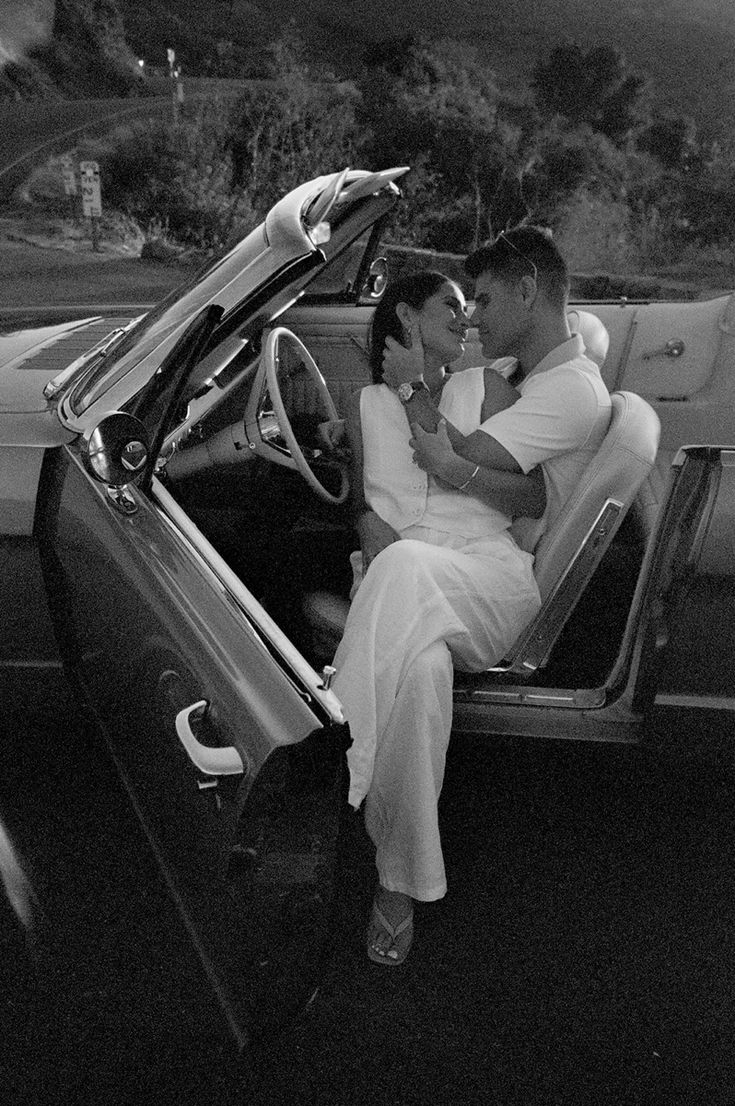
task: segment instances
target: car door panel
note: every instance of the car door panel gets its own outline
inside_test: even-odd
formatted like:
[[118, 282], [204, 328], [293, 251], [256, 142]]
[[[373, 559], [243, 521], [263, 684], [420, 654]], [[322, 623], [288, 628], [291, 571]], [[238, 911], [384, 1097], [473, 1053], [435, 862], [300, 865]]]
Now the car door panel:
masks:
[[661, 303], [639, 305], [636, 314], [633, 335], [620, 386], [644, 395], [649, 401], [685, 401], [707, 388], [711, 383], [721, 343], [720, 321], [726, 301], [722, 299], [681, 304]]
[[[252, 842], [251, 789], [314, 731], [317, 754], [323, 724], [304, 694], [274, 660], [262, 638], [229, 597], [226, 590], [152, 501], [133, 488], [134, 513], [121, 514], [103, 486], [91, 480], [71, 448], [61, 450], [44, 470], [44, 524], [39, 533], [45, 575], [63, 655], [103, 727], [112, 754], [223, 1009], [227, 1023], [241, 1045], [262, 1025], [278, 1023], [313, 977], [314, 955], [300, 945], [305, 934], [297, 929], [284, 930], [278, 897], [291, 892], [309, 903], [327, 901], [336, 826], [334, 799], [338, 766], [328, 757], [335, 771], [308, 801], [319, 808], [319, 856], [303, 878], [258, 883], [241, 858], [256, 854]], [[210, 775], [195, 768], [177, 732], [177, 717], [199, 702], [207, 706], [183, 718], [194, 740], [207, 747], [236, 750], [243, 764], [243, 774]], [[275, 987], [262, 965], [282, 964], [285, 954], [292, 969], [289, 987]], [[274, 827], [261, 817], [259, 833], [267, 833], [272, 849], [284, 851]], [[293, 848], [294, 855], [316, 850], [313, 841]], [[299, 821], [298, 801], [288, 815]], [[267, 849], [259, 864], [268, 869]]]
[[295, 332], [302, 340], [320, 368], [339, 413], [345, 415], [349, 397], [355, 390], [371, 382], [371, 374], [367, 355], [369, 327], [374, 309], [370, 307], [352, 307], [321, 305], [294, 307], [284, 314], [282, 324]]

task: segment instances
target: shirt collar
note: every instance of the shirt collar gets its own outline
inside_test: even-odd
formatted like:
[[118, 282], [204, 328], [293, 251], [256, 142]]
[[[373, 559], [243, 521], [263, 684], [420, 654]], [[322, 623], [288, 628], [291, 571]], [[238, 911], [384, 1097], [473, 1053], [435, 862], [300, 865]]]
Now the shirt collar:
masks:
[[525, 379], [538, 374], [585, 355], [585, 346], [581, 335], [575, 333], [568, 339], [551, 350], [528, 374]]

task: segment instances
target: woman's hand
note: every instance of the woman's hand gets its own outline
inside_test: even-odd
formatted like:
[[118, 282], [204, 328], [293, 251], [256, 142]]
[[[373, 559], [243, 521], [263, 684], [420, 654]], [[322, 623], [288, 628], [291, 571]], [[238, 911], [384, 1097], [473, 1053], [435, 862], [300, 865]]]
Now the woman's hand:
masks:
[[446, 422], [443, 418], [437, 426], [436, 433], [428, 432], [415, 422], [411, 424], [412, 437], [409, 443], [414, 451], [413, 461], [420, 468], [430, 474], [451, 482], [451, 474], [453, 466], [460, 460], [452, 447], [447, 431]]
[[330, 451], [336, 450], [345, 444], [346, 434], [346, 419], [333, 419], [319, 423], [317, 427], [317, 437], [323, 447]]
[[412, 338], [412, 344], [410, 348], [405, 347], [392, 337], [386, 337], [382, 366], [383, 370], [383, 381], [394, 391], [403, 383], [408, 383], [423, 380], [424, 368], [424, 348], [419, 334]]
[[386, 547], [396, 541], [400, 540], [399, 534], [374, 511], [365, 511], [358, 517], [357, 528], [363, 559], [363, 572], [366, 572], [373, 559]]

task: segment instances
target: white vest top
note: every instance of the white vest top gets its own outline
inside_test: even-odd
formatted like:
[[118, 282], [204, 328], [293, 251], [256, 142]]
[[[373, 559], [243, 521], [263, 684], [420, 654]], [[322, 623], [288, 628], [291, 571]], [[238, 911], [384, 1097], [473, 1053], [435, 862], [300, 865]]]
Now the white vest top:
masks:
[[[471, 494], [459, 491], [428, 475], [413, 462], [413, 452], [409, 444], [411, 434], [405, 408], [395, 393], [384, 384], [366, 386], [361, 393], [360, 401], [365, 497], [367, 504], [399, 533], [411, 526], [417, 525], [461, 536], [471, 540], [495, 535], [509, 528], [511, 519]], [[482, 405], [484, 398], [484, 367], [464, 370], [450, 376], [440, 397], [439, 410], [462, 434], [470, 434], [480, 426]]]

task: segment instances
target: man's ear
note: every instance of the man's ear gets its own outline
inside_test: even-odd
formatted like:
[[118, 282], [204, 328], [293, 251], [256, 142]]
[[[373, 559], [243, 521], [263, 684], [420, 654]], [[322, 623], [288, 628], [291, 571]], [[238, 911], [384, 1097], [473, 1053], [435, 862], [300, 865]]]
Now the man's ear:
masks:
[[539, 291], [536, 279], [531, 274], [526, 274], [521, 278], [520, 285], [524, 304], [530, 307], [535, 301]]

